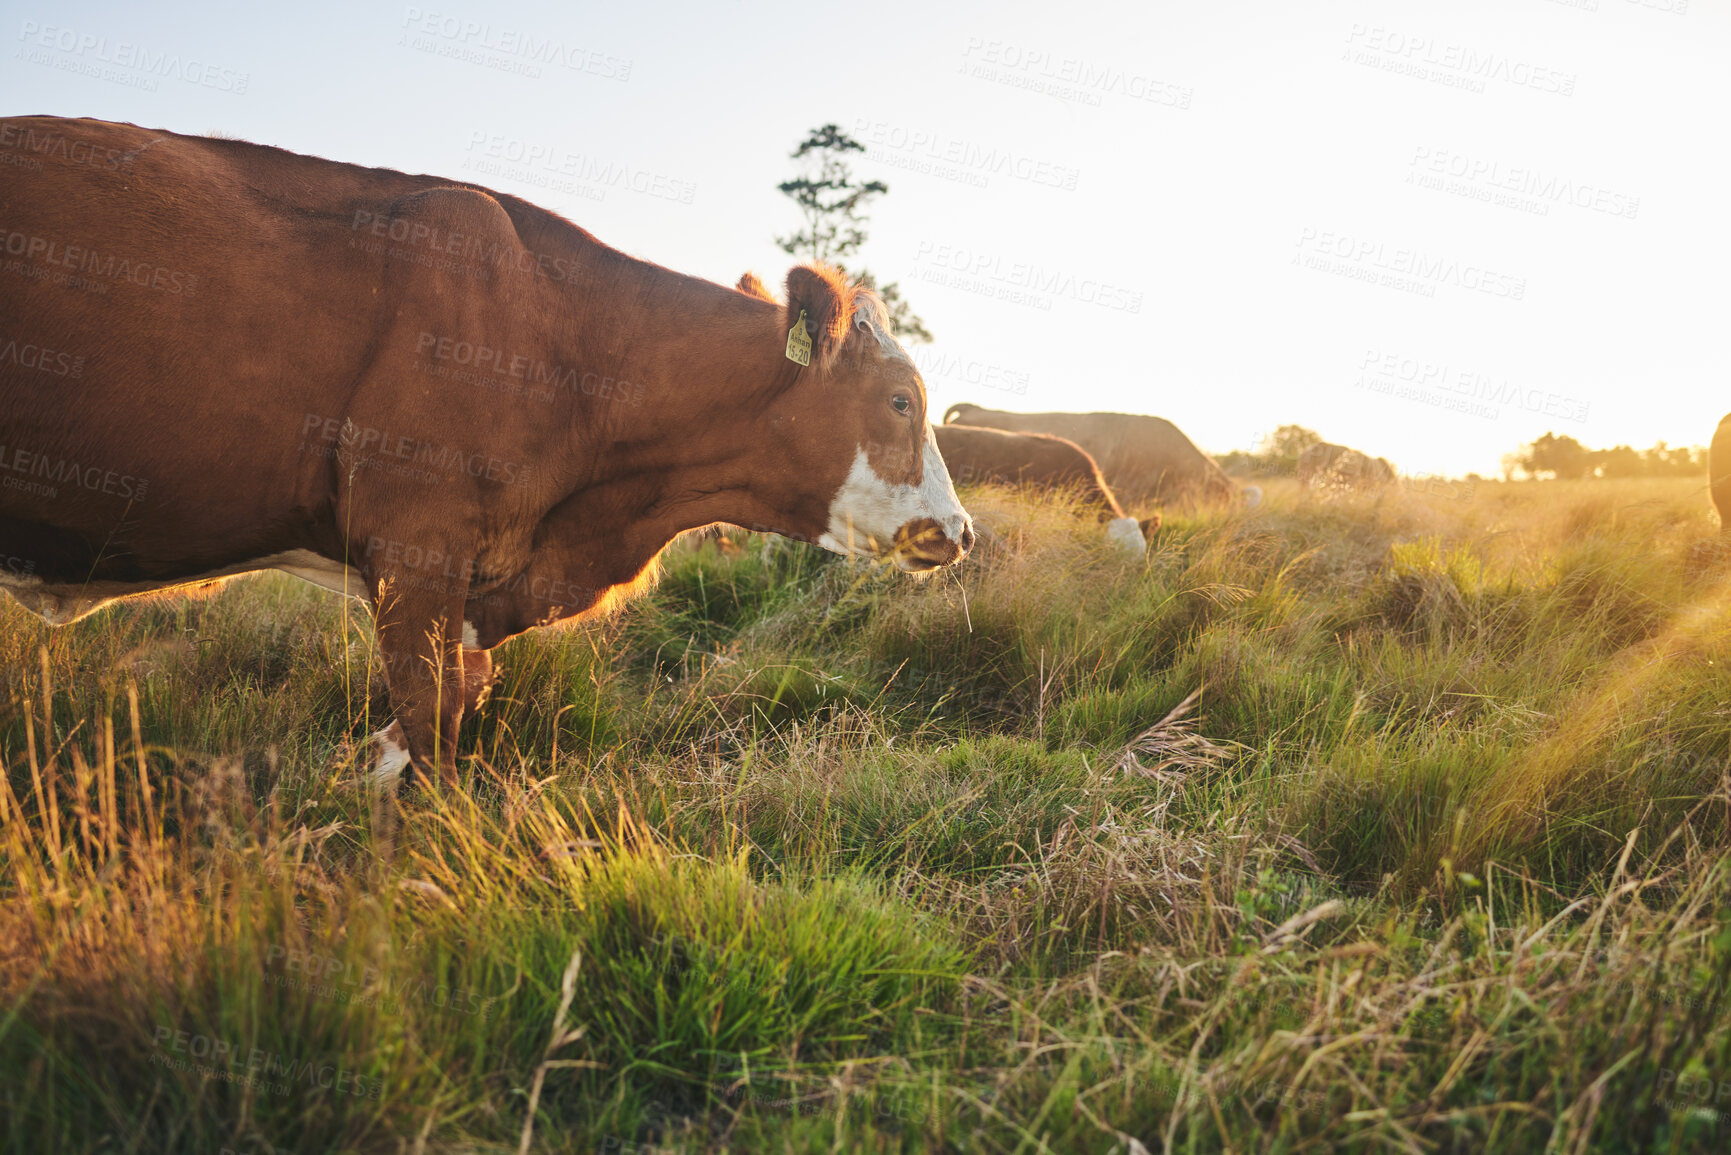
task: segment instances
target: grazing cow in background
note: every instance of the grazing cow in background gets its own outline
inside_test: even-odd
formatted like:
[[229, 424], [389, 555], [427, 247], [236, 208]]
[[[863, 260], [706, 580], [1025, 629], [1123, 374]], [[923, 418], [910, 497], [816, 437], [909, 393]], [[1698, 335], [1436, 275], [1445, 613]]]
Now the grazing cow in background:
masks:
[[1336, 444], [1320, 442], [1302, 451], [1296, 463], [1295, 470], [1297, 481], [1308, 489], [1326, 489], [1337, 492], [1353, 490], [1377, 490], [1393, 483], [1397, 479], [1393, 466], [1384, 458], [1372, 458], [1360, 451]]
[[[1109, 539], [1140, 552], [1146, 549], [1147, 536], [1161, 524], [1159, 514], [1139, 521], [1127, 515], [1107, 483], [1093, 457], [1075, 442], [1048, 434], [1026, 434], [978, 426], [949, 424], [934, 426], [934, 436], [953, 479], [965, 484], [993, 482], [1014, 485], [1036, 485], [1050, 489], [1075, 487], [1084, 503], [1097, 509], [1108, 524]], [[772, 302], [776, 300], [761, 280], [749, 270], [736, 282], [739, 290]]]
[[1708, 455], [1708, 463], [1711, 498], [1720, 519], [1722, 532], [1731, 533], [1731, 414], [1727, 414], [1719, 423], [1711, 442]]
[[1068, 489], [1076, 492], [1085, 506], [1097, 510], [1112, 539], [1139, 552], [1146, 548], [1146, 535], [1159, 526], [1159, 515], [1140, 522], [1127, 516], [1105, 481], [1094, 459], [1076, 443], [1048, 434], [1028, 434], [948, 423], [934, 427], [935, 439], [953, 480], [959, 485], [986, 483], [1036, 486], [1047, 489]]
[[409, 764], [454, 784], [457, 725], [491, 682], [490, 649], [533, 627], [601, 613], [652, 580], [659, 551], [681, 531], [721, 520], [779, 533], [847, 554], [889, 556], [905, 571], [927, 571], [961, 560], [974, 540], [929, 428], [924, 386], [877, 299], [823, 266], [798, 266], [787, 275], [785, 307], [622, 254], [551, 211], [465, 182], [338, 163], [253, 144], [88, 120], [28, 117], [0, 120], [2, 133], [76, 143], [43, 151], [41, 169], [0, 168], [0, 245], [23, 274], [0, 277], [0, 337], [52, 352], [0, 362], [0, 548], [29, 565], [0, 570], [0, 587], [53, 625], [78, 619], [115, 599], [273, 567], [367, 601], [373, 613], [396, 721], [377, 737], [382, 772]]
[[1260, 500], [1261, 490], [1253, 486], [1241, 488], [1207, 455], [1169, 421], [1153, 416], [1104, 412], [1088, 413], [1020, 413], [987, 409], [971, 404], [952, 405], [943, 416], [945, 424], [984, 426], [1018, 432], [1051, 434], [1071, 440], [1093, 456], [1105, 478], [1122, 501], [1133, 504], [1153, 502], [1166, 504], [1208, 502], [1254, 505]]

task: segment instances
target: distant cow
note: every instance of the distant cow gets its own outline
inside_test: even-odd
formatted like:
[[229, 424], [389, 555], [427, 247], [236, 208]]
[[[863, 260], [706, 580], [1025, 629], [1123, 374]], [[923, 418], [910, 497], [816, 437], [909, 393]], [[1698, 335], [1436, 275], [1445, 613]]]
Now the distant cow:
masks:
[[1324, 488], [1334, 490], [1376, 490], [1393, 483], [1397, 477], [1393, 468], [1385, 458], [1372, 458], [1360, 451], [1336, 444], [1322, 442], [1311, 446], [1300, 454], [1295, 469], [1297, 480], [1308, 489]]
[[1709, 448], [1708, 461], [1711, 498], [1720, 519], [1722, 532], [1731, 533], [1731, 414], [1727, 414], [1719, 423]]
[[1127, 516], [1107, 484], [1093, 458], [1076, 443], [1053, 435], [1020, 433], [950, 423], [934, 427], [935, 441], [956, 484], [989, 483], [1036, 486], [1047, 489], [1067, 489], [1076, 492], [1084, 505], [1097, 511], [1102, 521], [1109, 522], [1109, 536], [1138, 551], [1146, 547], [1146, 535], [1159, 525], [1159, 515], [1140, 521]]
[[90, 120], [0, 119], [0, 132], [41, 158], [36, 168], [0, 167], [0, 242], [11, 273], [0, 278], [0, 419], [0, 551], [21, 564], [0, 566], [0, 586], [53, 625], [78, 619], [117, 598], [274, 567], [370, 604], [397, 720], [378, 736], [381, 772], [409, 764], [452, 783], [458, 723], [492, 683], [490, 649], [532, 627], [601, 613], [653, 578], [655, 557], [681, 531], [715, 522], [738, 523], [922, 571], [959, 561], [974, 540], [929, 428], [924, 387], [878, 300], [820, 265], [791, 270], [785, 307], [628, 256], [544, 208], [464, 182], [337, 163], [261, 146]]
[[1241, 490], [1216, 463], [1170, 422], [1154, 416], [1104, 412], [1086, 413], [1022, 413], [992, 410], [969, 404], [957, 404], [945, 412], [944, 423], [989, 427], [1019, 432], [1052, 434], [1073, 441], [1093, 456], [1107, 481], [1122, 501], [1174, 503], [1203, 501], [1256, 504], [1261, 492], [1253, 486]]
[[[1158, 515], [1139, 521], [1127, 516], [1105, 481], [1092, 457], [1075, 443], [1049, 435], [1015, 433], [987, 428], [950, 425], [933, 427], [934, 437], [953, 479], [965, 483], [993, 482], [1076, 489], [1083, 502], [1098, 510], [1103, 521], [1107, 521], [1109, 537], [1140, 552], [1147, 547], [1145, 535], [1161, 523]], [[760, 278], [748, 271], [737, 281], [737, 289], [773, 303], [774, 297]]]

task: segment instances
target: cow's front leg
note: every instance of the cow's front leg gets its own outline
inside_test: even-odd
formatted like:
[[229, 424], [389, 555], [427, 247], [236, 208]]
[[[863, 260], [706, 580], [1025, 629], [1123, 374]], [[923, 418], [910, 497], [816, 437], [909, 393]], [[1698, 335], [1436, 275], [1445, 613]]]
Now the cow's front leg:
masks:
[[448, 788], [457, 786], [455, 745], [467, 698], [479, 701], [491, 662], [478, 662], [473, 680], [462, 650], [462, 596], [399, 587], [386, 577], [375, 600], [376, 632], [384, 663], [395, 721], [377, 737], [380, 748], [374, 776], [396, 773], [411, 764], [430, 780], [435, 776]]
[[465, 718], [476, 714], [488, 698], [495, 679], [490, 652], [464, 644], [461, 649], [463, 700], [462, 712]]
[[[412, 760], [402, 722], [394, 719], [389, 726], [373, 735], [373, 754], [369, 775], [376, 789], [384, 790], [397, 785]], [[489, 652], [463, 646], [461, 650], [462, 671], [462, 712], [457, 721], [477, 713], [486, 700], [494, 683], [495, 677]]]

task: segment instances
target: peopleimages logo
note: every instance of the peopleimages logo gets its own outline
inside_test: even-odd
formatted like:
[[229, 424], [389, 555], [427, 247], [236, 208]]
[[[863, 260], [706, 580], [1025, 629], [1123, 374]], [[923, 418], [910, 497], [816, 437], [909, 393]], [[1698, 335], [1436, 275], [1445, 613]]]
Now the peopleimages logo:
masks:
[[103, 168], [114, 171], [130, 168], [138, 152], [98, 145], [51, 130], [39, 131], [33, 127], [8, 124], [0, 127], [0, 147], [9, 150], [0, 160], [0, 164], [16, 164], [31, 171], [41, 171], [41, 158], [51, 158], [69, 163]]
[[605, 189], [622, 189], [646, 196], [687, 204], [694, 202], [696, 183], [611, 160], [604, 160], [550, 143], [531, 141], [474, 130], [467, 146], [471, 156], [464, 161], [463, 167], [493, 175], [511, 176], [513, 167], [570, 179], [581, 185], [593, 185]]
[[20, 260], [7, 263], [6, 271], [30, 274], [27, 270], [34, 267], [38, 276], [78, 274], [83, 287], [98, 286], [101, 292], [107, 292], [107, 286], [89, 280], [91, 276], [126, 282], [176, 295], [195, 296], [198, 286], [198, 275], [172, 269], [146, 260], [120, 256], [111, 251], [105, 253], [57, 238], [44, 237], [19, 231], [0, 232], [0, 252]]
[[1106, 94], [1178, 109], [1189, 109], [1195, 90], [1141, 72], [1033, 48], [1010, 41], [970, 36], [964, 48], [961, 72], [969, 76], [1098, 107]]
[[[0, 479], [0, 484], [51, 498], [58, 492], [47, 484], [68, 485], [134, 502], [143, 501], [149, 488], [145, 479], [99, 465], [87, 465], [51, 454], [0, 444], [0, 470], [17, 476]], [[24, 482], [22, 478], [38, 478], [41, 482]]]
[[1362, 356], [1354, 386], [1487, 418], [1499, 417], [1502, 407], [1583, 423], [1588, 420], [1590, 402], [1537, 388], [1524, 387], [1507, 379], [1470, 368], [1452, 366], [1447, 361], [1369, 347]]
[[1727, 1113], [1719, 1108], [1731, 1100], [1731, 1082], [1716, 1080], [1712, 1075], [1701, 1072], [1679, 1072], [1670, 1068], [1660, 1068], [1658, 1087], [1664, 1098], [1661, 1102], [1669, 1109], [1705, 1109], [1712, 1103], [1711, 1113], [1721, 1119]]
[[1381, 26], [1355, 23], [1350, 28], [1344, 60], [1367, 66], [1482, 93], [1487, 82], [1494, 81], [1555, 95], [1572, 96], [1577, 82], [1576, 74], [1534, 64], [1504, 54], [1455, 43], [1440, 43], [1427, 36], [1415, 35]]
[[[298, 1062], [289, 1057], [253, 1048], [241, 1048], [224, 1040], [159, 1025], [154, 1031], [156, 1051], [149, 1060], [155, 1064], [284, 1094], [297, 1083], [309, 1090], [317, 1088], [374, 1100], [382, 1098], [384, 1087], [382, 1079], [370, 1079], [339, 1065], [312, 1061]], [[279, 1080], [274, 1087], [267, 1080]]]
[[453, 366], [470, 368], [486, 374], [520, 381], [535, 389], [537, 399], [550, 399], [554, 390], [561, 389], [622, 404], [641, 406], [645, 391], [644, 386], [592, 371], [579, 372], [576, 368], [562, 368], [526, 354], [509, 352], [483, 344], [445, 337], [422, 331], [417, 340], [416, 354], [432, 363], [433, 369], [448, 370]]
[[21, 341], [0, 335], [0, 365], [11, 364], [41, 373], [59, 377], [79, 378], [83, 375], [85, 357], [28, 342]]
[[940, 352], [931, 346], [918, 345], [909, 350], [915, 366], [927, 382], [940, 381], [984, 388], [1020, 395], [1027, 395], [1030, 378], [1029, 371], [1004, 366], [979, 359]]
[[1640, 198], [1525, 166], [1508, 165], [1498, 160], [1420, 145], [1409, 163], [1408, 183], [1548, 216], [1551, 204], [1564, 204], [1618, 218], [1635, 219], [1640, 205]]
[[912, 128], [862, 117], [855, 119], [854, 134], [868, 146], [867, 156], [882, 163], [986, 188], [991, 176], [1001, 176], [1074, 192], [1080, 170], [996, 146], [985, 146], [927, 128]]
[[483, 451], [475, 451], [394, 434], [387, 430], [358, 426], [348, 421], [310, 413], [304, 415], [302, 452], [308, 452], [307, 443], [315, 438], [325, 443], [325, 453], [312, 451], [315, 456], [351, 454], [356, 463], [389, 457], [412, 466], [427, 468], [409, 470], [424, 480], [437, 481], [461, 474], [505, 484], [514, 484], [530, 481], [533, 467], [497, 458]]
[[1063, 297], [1082, 303], [1132, 313], [1140, 313], [1144, 294], [1095, 279], [1027, 262], [1007, 261], [994, 253], [929, 241], [919, 241], [913, 261], [922, 267], [919, 279], [944, 285], [959, 277], [952, 286], [997, 296], [988, 290], [994, 287], [1029, 298], [1025, 303], [1050, 310], [1052, 298]]
[[524, 64], [549, 64], [607, 79], [624, 82], [629, 80], [633, 61], [592, 50], [552, 37], [538, 37], [533, 33], [410, 6], [406, 10], [402, 25], [408, 32], [445, 41], [451, 46], [496, 53]]
[[1439, 284], [1515, 301], [1523, 301], [1527, 279], [1452, 258], [1434, 256], [1412, 248], [1391, 246], [1374, 239], [1304, 226], [1296, 243], [1298, 250], [1291, 263], [1307, 268], [1432, 296]]
[[565, 255], [525, 250], [514, 236], [505, 238], [491, 232], [487, 236], [451, 231], [411, 217], [394, 217], [357, 209], [351, 224], [350, 246], [374, 255], [382, 255], [475, 277], [486, 277], [496, 270], [512, 271], [563, 283], [574, 283], [580, 271], [579, 263]]
[[[486, 1018], [496, 999], [482, 996], [478, 991], [414, 979], [393, 977], [387, 970], [325, 954], [292, 950], [274, 943], [266, 951], [267, 979], [274, 985], [298, 989], [329, 1001], [383, 1007], [396, 1012], [409, 1000], [460, 1013]], [[412, 568], [423, 561], [430, 566], [449, 563], [451, 559], [432, 551], [424, 556], [418, 548], [374, 537], [368, 541], [368, 558], [372, 557], [376, 549], [403, 554], [388, 558], [394, 564], [406, 564]], [[457, 571], [445, 570], [445, 576], [464, 583], [472, 579], [476, 571], [473, 561], [465, 560]]]
[[28, 47], [54, 50], [79, 64], [106, 64], [142, 73], [147, 77], [174, 79], [239, 95], [245, 95], [250, 79], [250, 73], [212, 64], [174, 52], [158, 51], [125, 41], [111, 41], [108, 37], [24, 19], [19, 37]]

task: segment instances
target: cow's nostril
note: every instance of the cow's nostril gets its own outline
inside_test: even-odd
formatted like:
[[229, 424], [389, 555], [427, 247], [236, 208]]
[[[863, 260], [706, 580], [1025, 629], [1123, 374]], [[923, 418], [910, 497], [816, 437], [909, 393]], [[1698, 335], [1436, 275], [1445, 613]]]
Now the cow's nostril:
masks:
[[966, 525], [963, 529], [960, 541], [961, 550], [965, 553], [972, 550], [976, 540], [976, 535], [971, 525]]

